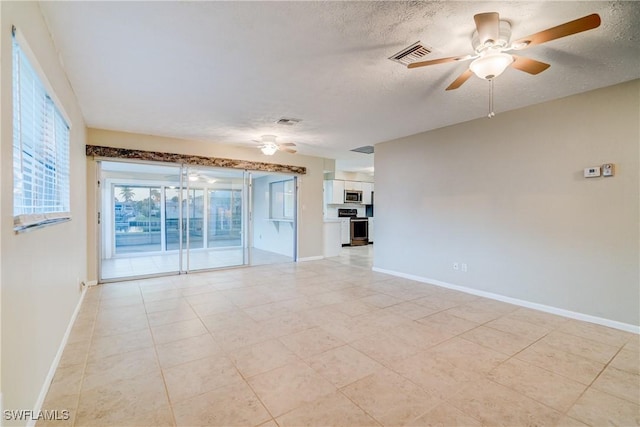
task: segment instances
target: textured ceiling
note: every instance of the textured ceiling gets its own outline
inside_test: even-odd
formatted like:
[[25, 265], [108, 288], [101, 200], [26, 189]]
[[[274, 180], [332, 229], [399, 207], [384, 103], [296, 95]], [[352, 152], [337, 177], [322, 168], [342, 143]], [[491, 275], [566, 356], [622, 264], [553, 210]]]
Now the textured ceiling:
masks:
[[[497, 113], [626, 81], [640, 77], [640, 2], [607, 2], [394, 2], [80, 2], [41, 2], [41, 7], [89, 127], [248, 145], [265, 133], [277, 135], [279, 141], [296, 141], [300, 153], [340, 159], [338, 164], [348, 171], [372, 165], [371, 155], [350, 153], [351, 149], [485, 116], [488, 112], [489, 83], [473, 77], [458, 90], [445, 92], [445, 88], [468, 67], [468, 62], [444, 64], [410, 70], [386, 58], [418, 40], [434, 50], [425, 59], [470, 53], [475, 13], [496, 11], [512, 24], [512, 40], [595, 12], [601, 15], [603, 24], [596, 29], [529, 48], [519, 54], [552, 64], [546, 72], [533, 76], [510, 68], [495, 81], [495, 108]], [[274, 123], [283, 116], [303, 119], [292, 128]]]

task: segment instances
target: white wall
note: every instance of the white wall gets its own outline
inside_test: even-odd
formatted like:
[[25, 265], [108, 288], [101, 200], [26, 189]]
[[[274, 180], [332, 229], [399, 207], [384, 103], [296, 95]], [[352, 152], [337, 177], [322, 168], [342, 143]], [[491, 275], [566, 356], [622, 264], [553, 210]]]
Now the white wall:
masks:
[[270, 221], [270, 190], [269, 183], [281, 181], [291, 178], [285, 175], [268, 175], [253, 180], [253, 216], [254, 220], [253, 241], [255, 248], [280, 254], [287, 256], [293, 257], [294, 243], [295, 233], [294, 232], [293, 223]]
[[[253, 161], [258, 161], [307, 167], [307, 173], [299, 177], [300, 184], [298, 225], [299, 229], [298, 252], [301, 259], [322, 256], [323, 250], [322, 230], [323, 218], [323, 172], [324, 162], [323, 158], [278, 152], [273, 156], [264, 156], [257, 148], [247, 148], [209, 142], [161, 137], [97, 129], [88, 129], [88, 144], [95, 145], [163, 152], [168, 152]], [[95, 204], [95, 182], [96, 164], [92, 158], [87, 158], [87, 184], [88, 218], [96, 218]], [[89, 221], [88, 244], [87, 248], [89, 275], [91, 279], [97, 279], [97, 248], [96, 243], [97, 231], [94, 223]]]
[[[640, 325], [639, 244], [639, 202], [640, 80], [622, 84], [498, 115], [493, 119], [480, 119], [376, 145], [376, 248], [374, 264], [377, 268], [408, 274], [633, 325]], [[616, 177], [584, 179], [583, 168], [609, 162], [617, 164]], [[468, 273], [452, 270], [452, 262], [468, 263]]]
[[[82, 116], [40, 12], [37, 2], [0, 2], [1, 37], [0, 42], [0, 108], [1, 112], [0, 179], [1, 226], [0, 259], [2, 307], [1, 312], [1, 389], [4, 400], [4, 409], [33, 409], [65, 332], [81, 294], [78, 280], [86, 279], [86, 175], [84, 150], [86, 131]], [[12, 51], [11, 28], [14, 24], [23, 35], [38, 61], [63, 109], [70, 118], [71, 134], [70, 160], [71, 164], [71, 207], [72, 221], [21, 234], [13, 234], [12, 197]]]

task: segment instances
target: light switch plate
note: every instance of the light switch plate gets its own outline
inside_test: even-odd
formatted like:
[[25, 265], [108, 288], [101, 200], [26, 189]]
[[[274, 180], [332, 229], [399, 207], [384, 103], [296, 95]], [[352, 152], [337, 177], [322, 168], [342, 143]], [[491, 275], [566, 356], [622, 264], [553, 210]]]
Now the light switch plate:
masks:
[[593, 177], [597, 177], [601, 176], [601, 169], [598, 165], [597, 167], [593, 167], [585, 168], [584, 171], [584, 177], [587, 178]]
[[609, 164], [603, 164], [602, 167], [602, 176], [605, 177], [609, 177], [614, 176], [615, 170], [615, 165], [611, 163], [607, 163]]

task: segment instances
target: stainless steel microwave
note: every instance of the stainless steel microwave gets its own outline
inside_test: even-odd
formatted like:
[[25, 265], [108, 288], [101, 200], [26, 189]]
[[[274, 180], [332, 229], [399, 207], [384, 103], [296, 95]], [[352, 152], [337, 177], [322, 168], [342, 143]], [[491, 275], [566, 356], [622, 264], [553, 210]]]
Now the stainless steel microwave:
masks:
[[356, 190], [345, 190], [344, 193], [344, 203], [362, 203], [362, 191]]

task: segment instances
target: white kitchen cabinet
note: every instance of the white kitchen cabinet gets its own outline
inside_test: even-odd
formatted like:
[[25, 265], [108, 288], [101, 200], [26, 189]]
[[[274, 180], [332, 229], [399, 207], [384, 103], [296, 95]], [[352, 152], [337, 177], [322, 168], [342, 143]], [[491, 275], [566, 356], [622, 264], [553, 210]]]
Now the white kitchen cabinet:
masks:
[[341, 218], [341, 242], [343, 245], [352, 243], [351, 242], [350, 223], [350, 218]]
[[344, 181], [344, 185], [345, 185], [344, 189], [347, 190], [354, 190], [361, 191], [362, 189], [362, 182], [352, 181]]
[[374, 241], [374, 219], [373, 217], [369, 217], [368, 220], [368, 239], [370, 243], [373, 243]]
[[325, 202], [327, 204], [344, 204], [344, 199], [345, 181], [339, 180], [324, 180]]
[[367, 182], [362, 182], [363, 201], [361, 202], [364, 204], [372, 204], [372, 197], [371, 197], [373, 190], [373, 183]]
[[342, 247], [341, 242], [341, 221], [336, 219], [334, 220], [324, 220], [323, 235], [324, 240], [323, 243], [323, 253], [324, 257], [334, 257], [339, 255]]

